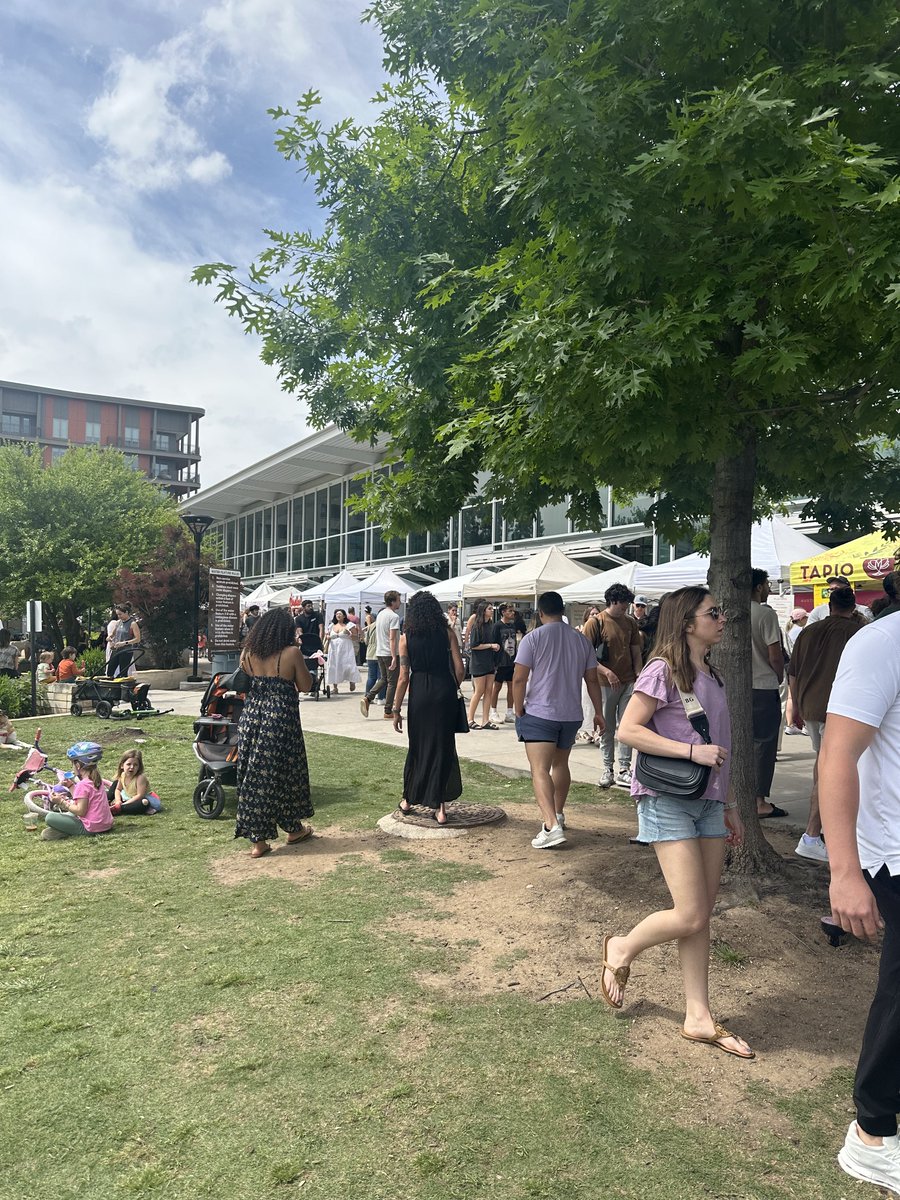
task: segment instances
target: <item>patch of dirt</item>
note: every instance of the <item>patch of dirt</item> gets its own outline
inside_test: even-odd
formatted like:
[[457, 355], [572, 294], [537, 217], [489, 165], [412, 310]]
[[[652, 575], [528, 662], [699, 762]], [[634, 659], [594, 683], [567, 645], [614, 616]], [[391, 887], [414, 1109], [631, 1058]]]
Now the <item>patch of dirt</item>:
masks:
[[[756, 898], [751, 888], [724, 889], [712, 921], [711, 998], [715, 1016], [742, 1035], [757, 1052], [757, 1060], [746, 1064], [711, 1047], [687, 1043], [679, 1035], [684, 1010], [677, 948], [671, 943], [647, 951], [633, 965], [623, 1012], [608, 1010], [600, 995], [600, 948], [604, 932], [624, 932], [652, 910], [671, 906], [653, 851], [627, 842], [635, 827], [630, 809], [571, 808], [567, 844], [559, 850], [536, 853], [529, 845], [537, 824], [532, 809], [511, 805], [507, 822], [444, 841], [403, 841], [402, 848], [422, 859], [470, 864], [490, 872], [490, 879], [458, 885], [452, 896], [440, 898], [441, 920], [395, 915], [391, 928], [451, 944], [460, 963], [454, 974], [422, 975], [420, 982], [440, 992], [491, 995], [515, 993], [541, 1006], [582, 1002], [586, 1021], [617, 1020], [627, 1024], [627, 1055], [636, 1066], [654, 1071], [663, 1090], [688, 1082], [699, 1092], [698, 1105], [687, 1121], [747, 1122], [747, 1083], [784, 1094], [818, 1085], [836, 1069], [853, 1067], [877, 974], [878, 950], [858, 943], [832, 949], [819, 930], [819, 917], [827, 912], [827, 869], [793, 859], [794, 833], [765, 832], [788, 863], [787, 874]], [[215, 875], [225, 885], [242, 884], [263, 874], [307, 887], [350, 855], [383, 872], [393, 869], [379, 855], [398, 841], [378, 831], [362, 833], [326, 828], [296, 850], [283, 847], [258, 862], [243, 853], [218, 860]], [[765, 1117], [771, 1134], [774, 1112]]]
[[81, 873], [81, 878], [93, 880], [104, 880], [115, 877], [122, 872], [122, 868], [112, 866], [99, 869], [90, 870]]

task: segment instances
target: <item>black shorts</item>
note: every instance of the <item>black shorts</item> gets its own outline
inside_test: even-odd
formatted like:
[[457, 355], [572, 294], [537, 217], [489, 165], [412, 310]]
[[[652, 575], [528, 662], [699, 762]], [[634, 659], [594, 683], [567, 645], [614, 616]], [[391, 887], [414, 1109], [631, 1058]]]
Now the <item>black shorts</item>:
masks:
[[495, 674], [495, 682], [502, 684], [512, 682], [514, 671], [514, 663], [509, 663], [498, 667]]

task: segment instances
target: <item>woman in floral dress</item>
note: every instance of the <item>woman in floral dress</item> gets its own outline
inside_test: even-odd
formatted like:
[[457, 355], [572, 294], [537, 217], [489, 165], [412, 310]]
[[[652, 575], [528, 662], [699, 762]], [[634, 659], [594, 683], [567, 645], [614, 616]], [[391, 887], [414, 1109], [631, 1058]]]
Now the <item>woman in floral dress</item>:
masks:
[[287, 609], [276, 608], [262, 616], [251, 628], [242, 647], [241, 666], [253, 679], [240, 721], [237, 771], [238, 781], [238, 804], [235, 837], [245, 837], [252, 843], [251, 857], [259, 858], [273, 850], [270, 841], [277, 838], [279, 825], [287, 834], [288, 846], [310, 837], [313, 829], [302, 822], [313, 815], [307, 760], [299, 713], [299, 692], [309, 692], [313, 684], [295, 638], [294, 624]]

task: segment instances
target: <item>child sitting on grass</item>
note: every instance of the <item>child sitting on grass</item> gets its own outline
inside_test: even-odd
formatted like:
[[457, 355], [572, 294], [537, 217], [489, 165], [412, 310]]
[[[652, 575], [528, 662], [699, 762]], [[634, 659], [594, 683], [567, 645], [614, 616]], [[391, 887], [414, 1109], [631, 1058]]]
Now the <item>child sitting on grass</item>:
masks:
[[111, 811], [115, 814], [129, 815], [153, 814], [162, 807], [157, 795], [150, 790], [140, 751], [132, 750], [123, 755], [119, 763], [115, 781], [111, 784], [107, 794]]
[[73, 763], [77, 780], [71, 787], [71, 799], [64, 797], [54, 797], [57, 805], [62, 811], [48, 811], [43, 814], [45, 827], [41, 834], [42, 840], [58, 840], [72, 836], [93, 835], [106, 832], [112, 828], [114, 820], [97, 766], [104, 752], [98, 744], [90, 742], [80, 742], [69, 748], [66, 755]]
[[0, 745], [4, 745], [17, 748], [26, 748], [24, 744], [17, 739], [14, 728], [6, 712], [0, 709]]

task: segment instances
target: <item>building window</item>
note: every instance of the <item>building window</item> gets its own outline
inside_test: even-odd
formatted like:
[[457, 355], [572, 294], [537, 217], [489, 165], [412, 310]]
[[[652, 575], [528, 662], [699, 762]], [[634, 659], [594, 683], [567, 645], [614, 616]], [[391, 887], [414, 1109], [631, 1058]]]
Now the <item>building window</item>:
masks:
[[613, 526], [619, 526], [629, 524], [644, 524], [643, 516], [653, 503], [653, 497], [646, 494], [639, 494], [629, 503], [620, 503], [614, 499], [612, 507], [613, 511]]
[[536, 537], [542, 537], [566, 535], [569, 531], [569, 524], [567, 514], [568, 503], [564, 502], [542, 507], [537, 514], [536, 529]]
[[154, 449], [164, 452], [171, 452], [177, 448], [176, 439], [173, 435], [166, 433], [160, 433], [158, 432], [154, 434]]
[[275, 512], [275, 543], [276, 547], [281, 547], [287, 545], [288, 541], [288, 528], [289, 506], [286, 501], [277, 505]]
[[51, 450], [51, 461], [54, 462], [66, 453], [66, 448], [58, 447], [53, 447]]
[[311, 542], [315, 537], [315, 497], [313, 493], [308, 493], [304, 499], [303, 524], [303, 542]]
[[317, 539], [325, 539], [328, 535], [328, 493], [327, 489], [323, 489], [316, 492], [315, 499], [315, 520], [316, 524], [315, 535]]
[[0, 431], [3, 435], [31, 437], [36, 436], [36, 422], [35, 417], [26, 414], [4, 413], [0, 419]]
[[54, 439], [68, 439], [68, 418], [54, 416], [52, 420], [52, 435]]
[[492, 506], [489, 502], [463, 509], [463, 521], [462, 546], [477, 546], [490, 544], [492, 540]]
[[347, 534], [347, 561], [351, 563], [360, 562], [365, 559], [365, 535], [364, 531], [354, 531]]
[[92, 421], [88, 420], [85, 424], [85, 435], [84, 439], [86, 444], [99, 444], [101, 437], [101, 426], [99, 421]]
[[449, 549], [449, 527], [445, 524], [442, 529], [432, 530], [429, 535], [430, 543], [430, 548], [431, 552]]

